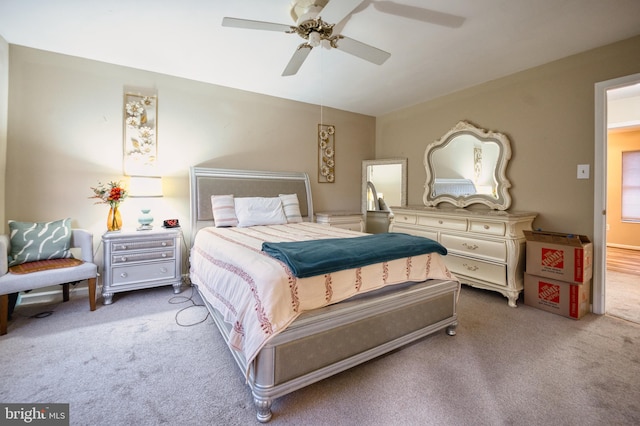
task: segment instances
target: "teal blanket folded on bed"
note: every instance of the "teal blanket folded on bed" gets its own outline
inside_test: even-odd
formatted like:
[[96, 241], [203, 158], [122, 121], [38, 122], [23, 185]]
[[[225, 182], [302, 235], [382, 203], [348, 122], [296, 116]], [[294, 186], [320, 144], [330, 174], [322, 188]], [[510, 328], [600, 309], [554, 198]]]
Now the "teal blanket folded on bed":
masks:
[[383, 233], [351, 238], [326, 239], [292, 242], [266, 242], [262, 244], [262, 250], [271, 256], [287, 264], [295, 276], [301, 278], [324, 274], [412, 256], [435, 252], [444, 255], [448, 254], [446, 248], [434, 240], [402, 233]]

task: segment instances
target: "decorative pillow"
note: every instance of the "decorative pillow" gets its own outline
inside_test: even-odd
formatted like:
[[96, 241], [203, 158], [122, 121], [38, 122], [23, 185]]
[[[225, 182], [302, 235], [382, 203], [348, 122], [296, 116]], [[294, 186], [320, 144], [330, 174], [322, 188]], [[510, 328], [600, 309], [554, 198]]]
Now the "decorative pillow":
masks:
[[235, 199], [235, 209], [238, 220], [238, 227], [244, 227], [262, 225], [266, 225], [287, 224], [287, 218], [282, 207], [282, 200], [278, 197], [240, 197]]
[[212, 209], [215, 223], [215, 227], [233, 227], [238, 225], [238, 220], [235, 211], [234, 195], [212, 195], [211, 197]]
[[68, 217], [67, 219], [51, 222], [25, 222], [9, 221], [11, 251], [9, 257], [9, 267], [27, 262], [50, 259], [68, 258], [72, 257], [70, 250], [71, 242], [71, 221]]
[[279, 197], [281, 199], [284, 212], [287, 219], [288, 223], [298, 223], [303, 222], [299, 205], [297, 194], [280, 194]]

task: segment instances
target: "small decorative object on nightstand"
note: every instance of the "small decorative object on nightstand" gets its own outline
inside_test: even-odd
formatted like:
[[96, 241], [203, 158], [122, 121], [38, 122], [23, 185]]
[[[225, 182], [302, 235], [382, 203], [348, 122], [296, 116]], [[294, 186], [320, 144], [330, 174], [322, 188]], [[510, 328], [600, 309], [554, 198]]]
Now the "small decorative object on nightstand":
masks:
[[364, 232], [364, 223], [363, 214], [359, 212], [336, 211], [334, 212], [320, 212], [316, 213], [316, 222], [320, 224], [324, 224], [345, 229]]
[[167, 285], [172, 285], [175, 295], [179, 293], [182, 282], [181, 259], [181, 240], [182, 236], [180, 228], [152, 230], [146, 232], [124, 231], [117, 233], [106, 233], [101, 237], [104, 245], [104, 266], [102, 295], [105, 305], [112, 304], [113, 293]]
[[[158, 198], [163, 196], [162, 187], [162, 181], [160, 177], [152, 177], [132, 176], [130, 179], [129, 191], [131, 198]], [[153, 218], [148, 207], [141, 208], [142, 215], [139, 216], [138, 221], [140, 226], [136, 229], [140, 231], [153, 229], [152, 222], [153, 222]]]

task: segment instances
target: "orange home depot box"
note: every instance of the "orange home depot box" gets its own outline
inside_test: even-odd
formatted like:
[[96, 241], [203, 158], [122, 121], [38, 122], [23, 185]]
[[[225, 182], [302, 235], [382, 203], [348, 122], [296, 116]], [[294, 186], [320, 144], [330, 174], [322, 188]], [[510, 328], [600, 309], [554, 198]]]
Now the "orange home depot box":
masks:
[[551, 312], [570, 318], [579, 319], [590, 311], [590, 281], [582, 284], [570, 283], [533, 275], [525, 272], [524, 289], [524, 304]]
[[592, 273], [593, 246], [588, 237], [580, 235], [565, 234], [539, 231], [524, 231], [526, 239], [526, 272], [533, 275], [547, 277], [566, 282], [585, 283], [591, 279]]

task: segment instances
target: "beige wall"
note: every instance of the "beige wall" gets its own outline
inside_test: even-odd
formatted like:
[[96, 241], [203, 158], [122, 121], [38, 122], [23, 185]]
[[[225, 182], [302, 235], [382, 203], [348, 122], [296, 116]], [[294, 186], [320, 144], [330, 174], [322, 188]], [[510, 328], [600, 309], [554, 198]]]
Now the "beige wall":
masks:
[[633, 248], [640, 248], [640, 223], [621, 222], [621, 206], [622, 200], [621, 196], [622, 176], [622, 152], [627, 151], [636, 151], [640, 150], [640, 129], [626, 131], [617, 131], [609, 132], [608, 137], [607, 176], [607, 224], [609, 228], [606, 236], [607, 244]]
[[6, 158], [7, 138], [8, 82], [9, 46], [4, 38], [0, 35], [0, 224], [5, 223], [5, 193], [6, 171]]
[[[122, 117], [124, 91], [155, 91], [158, 96], [158, 121], [159, 167], [164, 178], [165, 198], [152, 200], [150, 207], [158, 225], [161, 218], [179, 218], [187, 235], [189, 228], [189, 167], [195, 165], [262, 170], [305, 171], [311, 176], [315, 210], [360, 210], [361, 161], [374, 157], [375, 118], [327, 108], [323, 112], [324, 122], [336, 125], [336, 182], [332, 184], [317, 184], [317, 127], [321, 110], [316, 106], [79, 58], [11, 45], [10, 55], [6, 206], [6, 219], [41, 221], [71, 216], [73, 226], [93, 230], [96, 246], [106, 228], [107, 205], [93, 205], [90, 188], [99, 182], [122, 179]], [[128, 198], [121, 206], [125, 227], [136, 227], [140, 207], [148, 202]]]
[[[512, 210], [539, 212], [533, 226], [547, 230], [593, 235], [594, 175], [594, 83], [640, 72], [640, 36], [631, 39], [573, 56], [477, 86], [431, 101], [378, 117], [376, 127], [376, 158], [408, 157], [408, 204], [421, 204], [426, 174], [423, 165], [423, 154], [427, 144], [439, 138], [460, 120], [467, 120], [480, 127], [506, 133], [511, 140], [513, 155], [507, 172], [512, 184]], [[588, 180], [577, 180], [577, 164], [591, 164], [591, 174]]]

